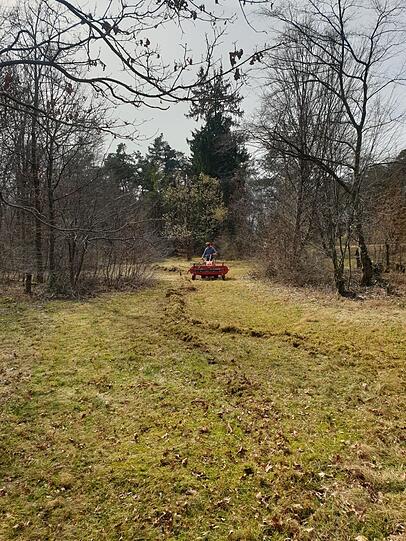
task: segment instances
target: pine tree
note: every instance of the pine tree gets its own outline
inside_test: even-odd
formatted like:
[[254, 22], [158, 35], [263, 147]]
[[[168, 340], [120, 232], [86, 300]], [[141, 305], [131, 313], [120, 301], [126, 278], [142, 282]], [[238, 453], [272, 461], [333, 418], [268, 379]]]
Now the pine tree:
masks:
[[192, 137], [190, 141], [192, 168], [196, 174], [202, 173], [210, 176], [219, 179], [224, 203], [229, 211], [226, 226], [229, 234], [234, 236], [236, 227], [236, 220], [232, 210], [236, 204], [244, 195], [245, 183], [245, 168], [248, 158], [243, 138], [235, 129], [242, 114], [240, 107], [242, 97], [223, 76], [221, 69], [208, 80], [201, 71], [202, 85], [193, 91], [193, 102], [188, 116], [198, 121], [203, 120], [203, 127], [192, 132]]
[[165, 189], [169, 186], [174, 185], [178, 171], [187, 171], [190, 167], [189, 163], [186, 157], [183, 153], [172, 148], [163, 138], [163, 134], [160, 134], [148, 148], [148, 152], [140, 162], [139, 166], [145, 179], [144, 183], [148, 191], [153, 192], [159, 192]]
[[126, 144], [120, 143], [117, 147], [115, 153], [108, 154], [104, 163], [104, 172], [110, 177], [112, 182], [119, 186], [122, 191], [126, 192], [137, 191], [142, 182], [137, 169], [137, 163], [140, 158], [140, 153], [128, 154], [126, 151]]

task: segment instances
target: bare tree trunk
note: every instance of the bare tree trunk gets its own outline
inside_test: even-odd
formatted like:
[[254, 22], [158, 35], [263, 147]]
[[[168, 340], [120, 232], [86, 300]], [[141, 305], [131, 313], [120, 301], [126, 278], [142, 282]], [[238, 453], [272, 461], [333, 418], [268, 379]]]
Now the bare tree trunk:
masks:
[[356, 267], [357, 269], [361, 269], [362, 267], [361, 261], [359, 248], [357, 247], [355, 254], [356, 260]]
[[338, 292], [341, 296], [345, 297], [349, 294], [348, 293], [345, 286], [345, 281], [343, 271], [343, 270], [340, 265], [335, 271], [334, 273], [335, 285]]
[[72, 289], [75, 287], [75, 274], [74, 265], [76, 253], [76, 242], [74, 238], [72, 238], [68, 240], [68, 245], [69, 267], [69, 271], [70, 285]]
[[302, 240], [301, 229], [303, 206], [304, 192], [304, 178], [306, 173], [305, 169], [306, 169], [302, 159], [300, 162], [300, 167], [299, 192], [297, 197], [295, 222], [293, 242], [293, 258], [295, 266], [299, 261], [300, 257], [299, 253], [301, 249]]
[[49, 155], [47, 169], [47, 187], [48, 209], [48, 219], [50, 224], [48, 236], [48, 241], [49, 255], [48, 253], [49, 275], [48, 282], [51, 290], [55, 287], [56, 279], [55, 241], [55, 230], [53, 226], [55, 226], [55, 218], [54, 199], [52, 177], [53, 179], [53, 145], [51, 141], [49, 151]]
[[386, 263], [385, 268], [385, 272], [389, 272], [390, 268], [390, 246], [388, 242], [386, 242], [385, 245], [385, 261]]
[[373, 277], [374, 275], [372, 262], [369, 255], [367, 246], [365, 240], [362, 225], [358, 220], [356, 224], [356, 229], [360, 251], [360, 259], [362, 267], [362, 272], [361, 285], [366, 287], [373, 286]]
[[24, 283], [25, 287], [25, 293], [31, 295], [32, 293], [32, 274], [26, 272], [25, 277]]
[[348, 259], [349, 269], [348, 284], [348, 288], [352, 287], [351, 286], [352, 280], [352, 262], [351, 243], [351, 239], [349, 239], [348, 242]]
[[[25, 144], [24, 136], [26, 132], [26, 119], [25, 117], [20, 127], [16, 141], [15, 152], [17, 162], [15, 174], [15, 178], [17, 197], [17, 202], [23, 206], [29, 206], [29, 192], [27, 184], [27, 179], [29, 179], [29, 165], [30, 159], [28, 155], [29, 148]], [[24, 272], [31, 272], [31, 262], [27, 231], [28, 225], [27, 214], [21, 211], [17, 211], [17, 229], [18, 255], [19, 259], [18, 264]], [[25, 274], [23, 282], [25, 284]]]
[[[33, 187], [34, 201], [34, 207], [38, 215], [41, 211], [40, 187], [39, 170], [38, 152], [37, 139], [37, 127], [39, 100], [39, 76], [37, 67], [34, 65], [34, 92], [31, 137], [31, 174]], [[44, 279], [42, 245], [42, 225], [37, 215], [34, 218], [34, 241], [35, 251], [36, 273], [36, 278], [38, 283], [42, 283]]]
[[82, 271], [84, 262], [85, 256], [86, 255], [88, 246], [86, 241], [83, 241], [82, 249], [80, 255], [75, 275], [74, 282], [75, 286], [76, 286]]
[[331, 257], [332, 259], [334, 270], [334, 279], [336, 288], [338, 293], [342, 296], [347, 296], [347, 291], [345, 286], [344, 265], [344, 260], [342, 257], [341, 260], [338, 259], [336, 250], [335, 245], [332, 249]]

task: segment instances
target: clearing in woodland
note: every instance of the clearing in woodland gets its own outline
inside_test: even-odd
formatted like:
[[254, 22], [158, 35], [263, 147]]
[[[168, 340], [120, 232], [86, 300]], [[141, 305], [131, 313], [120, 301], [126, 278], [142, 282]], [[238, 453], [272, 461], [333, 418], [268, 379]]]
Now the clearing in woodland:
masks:
[[401, 434], [405, 424], [405, 302], [395, 298], [357, 302], [326, 295], [263, 284], [247, 277], [248, 265], [233, 263], [229, 281], [193, 281], [178, 269], [188, 266], [173, 260], [160, 268], [156, 285], [137, 293], [108, 294], [86, 302], [26, 301], [3, 297], [0, 306], [1, 407], [0, 538], [36, 541], [237, 540], [405, 540], [406, 515], [404, 453]]

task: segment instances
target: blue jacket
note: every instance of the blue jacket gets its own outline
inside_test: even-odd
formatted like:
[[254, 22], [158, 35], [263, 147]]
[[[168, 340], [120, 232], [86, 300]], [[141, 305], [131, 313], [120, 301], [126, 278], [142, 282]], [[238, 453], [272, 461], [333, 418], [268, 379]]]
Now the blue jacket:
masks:
[[207, 246], [204, 251], [202, 257], [204, 259], [211, 259], [210, 255], [211, 256], [212, 256], [217, 253], [215, 248], [212, 246]]

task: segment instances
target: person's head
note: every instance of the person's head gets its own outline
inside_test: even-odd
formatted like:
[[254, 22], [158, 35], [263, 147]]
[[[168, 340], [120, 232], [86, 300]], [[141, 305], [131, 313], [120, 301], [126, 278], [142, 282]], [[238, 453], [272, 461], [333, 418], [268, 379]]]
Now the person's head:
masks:
[[214, 245], [212, 244], [214, 243], [210, 242], [207, 244], [212, 247]]

